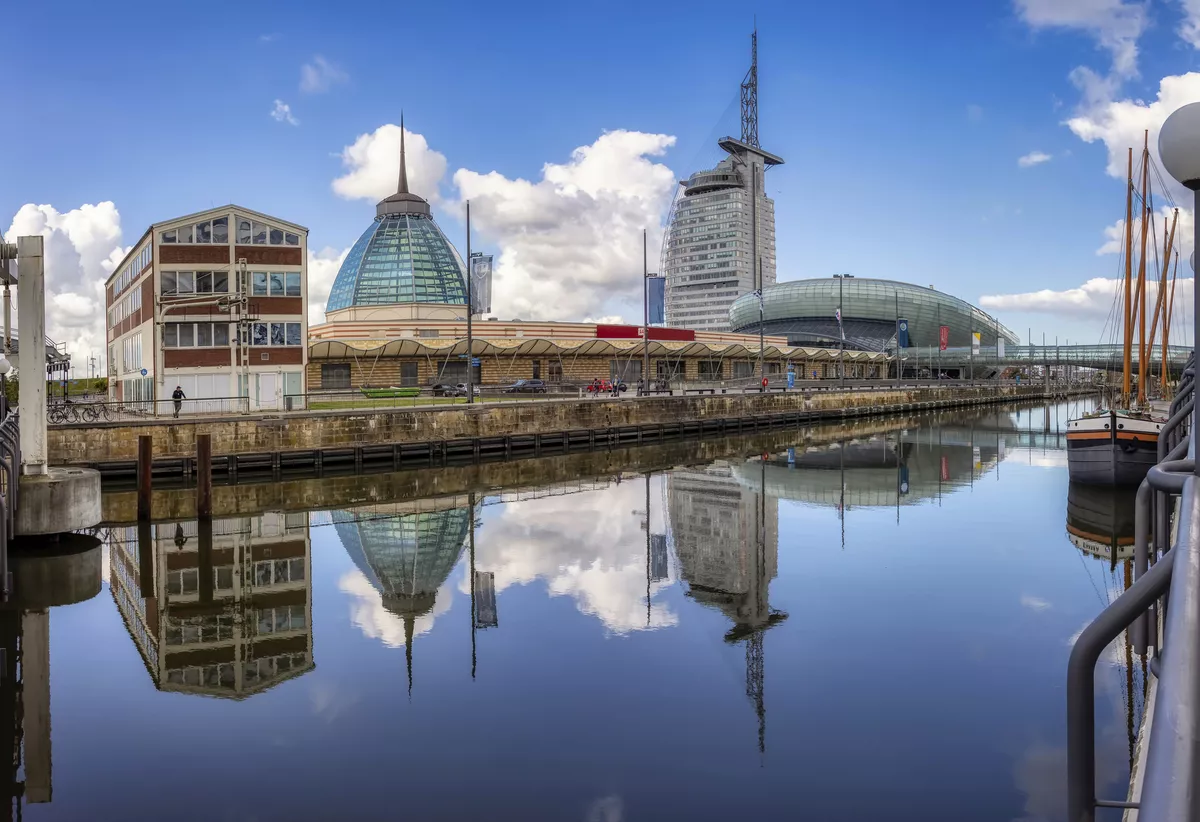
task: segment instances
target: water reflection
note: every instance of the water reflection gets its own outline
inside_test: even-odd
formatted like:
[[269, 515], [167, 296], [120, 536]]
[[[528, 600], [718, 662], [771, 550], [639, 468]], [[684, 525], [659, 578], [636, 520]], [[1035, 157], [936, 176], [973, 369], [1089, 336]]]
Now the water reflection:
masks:
[[108, 529], [111, 594], [156, 687], [163, 690], [237, 699], [251, 696], [313, 669], [310, 549], [308, 515], [270, 512], [248, 517], [135, 525]]
[[[1062, 529], [1066, 475], [1056, 460], [1062, 443], [1054, 412], [1038, 408], [920, 416], [613, 452], [598, 451], [520, 462], [308, 480], [229, 489], [218, 505], [269, 504], [271, 511], [212, 521], [211, 531], [185, 518], [187, 490], [164, 492], [172, 515], [152, 526], [112, 529], [111, 585], [128, 669], [145, 688], [105, 694], [115, 721], [129, 721], [128, 739], [106, 736], [104, 745], [137, 761], [137, 779], [173, 797], [193, 788], [164, 780], [147, 741], [167, 723], [204, 758], [204, 781], [225, 786], [224, 799], [198, 797], [194, 810], [211, 818], [375, 817], [394, 810], [394, 773], [405, 773], [406, 812], [421, 818], [565, 818], [569, 819], [783, 817], [802, 790], [816, 819], [879, 818], [927, 799], [931, 818], [1021, 818], [1060, 818], [1061, 682], [1071, 633], [1103, 605], [1079, 574], [1080, 556]], [[1097, 678], [1119, 727], [1099, 722], [1101, 781], [1120, 780], [1142, 685], [1140, 659], [1126, 665], [1123, 647]], [[1114, 502], [1071, 491], [1065, 516], [1071, 538], [1105, 536], [1097, 512], [1123, 522]], [[103, 767], [71, 774], [79, 796], [103, 801], [130, 785], [124, 771]], [[1127, 552], [1120, 524], [1116, 540], [1089, 549], [1088, 572], [1101, 575]], [[292, 786], [263, 805], [259, 773]], [[445, 789], [457, 766], [473, 782], [471, 792]], [[410, 699], [395, 698], [402, 645]], [[154, 689], [244, 700], [164, 699]], [[226, 742], [228, 727], [272, 727]], [[321, 636], [323, 666], [313, 667], [313, 630]], [[651, 745], [628, 744], [648, 728], [658, 730]], [[536, 789], [521, 777], [532, 770], [544, 777]], [[721, 773], [698, 791], [696, 774]], [[852, 791], [863, 773], [873, 790]]]

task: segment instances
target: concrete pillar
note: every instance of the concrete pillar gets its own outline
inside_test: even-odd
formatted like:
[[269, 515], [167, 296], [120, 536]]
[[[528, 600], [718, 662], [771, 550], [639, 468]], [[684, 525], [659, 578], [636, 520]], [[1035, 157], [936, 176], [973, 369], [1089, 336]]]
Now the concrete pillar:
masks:
[[20, 440], [23, 475], [41, 475], [47, 473], [46, 366], [45, 337], [45, 303], [43, 238], [39, 236], [18, 237], [18, 321], [21, 341], [19, 381]]
[[22, 680], [26, 782], [26, 798], [31, 803], [46, 803], [51, 801], [52, 792], [51, 747], [49, 618], [48, 610], [26, 612], [22, 617]]

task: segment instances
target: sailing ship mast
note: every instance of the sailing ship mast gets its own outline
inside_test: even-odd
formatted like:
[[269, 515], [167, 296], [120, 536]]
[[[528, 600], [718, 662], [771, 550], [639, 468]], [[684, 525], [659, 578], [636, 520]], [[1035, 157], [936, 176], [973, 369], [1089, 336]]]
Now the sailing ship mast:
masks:
[[1157, 288], [1156, 303], [1150, 333], [1150, 339], [1147, 351], [1148, 360], [1154, 357], [1154, 348], [1161, 317], [1163, 321], [1163, 340], [1161, 370], [1162, 389], [1165, 396], [1166, 382], [1167, 356], [1166, 339], [1166, 320], [1167, 278], [1174, 242], [1175, 233], [1178, 217], [1178, 210], [1176, 207], [1169, 231], [1164, 234], [1164, 250], [1159, 281]]
[[1132, 198], [1133, 186], [1132, 147], [1128, 148], [1127, 205], [1125, 223], [1125, 257], [1124, 302], [1123, 373], [1123, 388], [1121, 398], [1122, 404], [1128, 406], [1131, 389], [1131, 377], [1132, 313]]
[[1146, 344], [1146, 301], [1145, 296], [1147, 235], [1149, 219], [1148, 204], [1148, 130], [1146, 130], [1142, 160], [1141, 239], [1137, 290], [1137, 298], [1139, 302], [1139, 349], [1137, 407], [1144, 407], [1146, 403], [1146, 394], [1145, 390], [1147, 367]]

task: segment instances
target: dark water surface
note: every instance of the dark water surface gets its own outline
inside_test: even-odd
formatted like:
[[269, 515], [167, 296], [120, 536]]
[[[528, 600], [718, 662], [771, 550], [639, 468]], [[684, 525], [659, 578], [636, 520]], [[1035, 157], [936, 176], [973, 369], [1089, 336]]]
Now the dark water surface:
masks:
[[[36, 664], [25, 662], [22, 688], [0, 687], [0, 726], [13, 716], [24, 760], [11, 779], [27, 820], [527, 820], [790, 819], [1056, 820], [1064, 818], [1065, 667], [1072, 639], [1124, 585], [1123, 544], [1113, 565], [1104, 501], [1075, 493], [1068, 535], [1068, 483], [1061, 431], [1079, 403], [870, 423], [840, 434], [793, 432], [728, 444], [727, 457], [710, 462], [713, 444], [683, 443], [671, 451], [610, 453], [600, 475], [570, 476], [571, 458], [355, 478], [341, 503], [333, 480], [309, 480], [323, 510], [296, 510], [299, 490], [274, 509], [213, 521], [211, 544], [194, 521], [156, 523], [141, 539], [133, 523], [113, 523], [105, 532], [103, 591], [83, 603], [3, 616], [3, 640], [20, 633], [23, 656], [36, 662], [49, 635], [49, 691]], [[1143, 672], [1118, 643], [1099, 668], [1097, 710], [1101, 796], [1123, 796], [1129, 768], [1130, 724], [1140, 720]], [[415, 475], [423, 495], [388, 496]], [[515, 488], [494, 485], [501, 467], [520, 479]]]

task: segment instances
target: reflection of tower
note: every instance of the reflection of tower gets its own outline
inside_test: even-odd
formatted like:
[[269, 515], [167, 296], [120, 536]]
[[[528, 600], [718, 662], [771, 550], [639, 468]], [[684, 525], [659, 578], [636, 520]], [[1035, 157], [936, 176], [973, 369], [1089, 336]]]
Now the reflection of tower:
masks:
[[384, 607], [402, 620], [404, 625], [408, 687], [411, 695], [414, 626], [417, 619], [430, 613], [435, 605], [437, 592], [457, 563], [473, 521], [473, 506], [355, 522], [352, 514], [335, 513], [337, 533], [346, 551], [373, 587], [380, 592]]
[[776, 573], [778, 550], [778, 501], [764, 491], [765, 462], [745, 464], [747, 472], [757, 474], [759, 481], [752, 490], [739, 482], [729, 464], [719, 463], [700, 471], [678, 470], [668, 477], [668, 506], [681, 577], [689, 583], [689, 596], [724, 612], [735, 624], [725, 635], [726, 642], [745, 642], [746, 692], [758, 717], [758, 738], [760, 750], [765, 750], [764, 631], [788, 617], [769, 606], [769, 583]]
[[263, 691], [313, 668], [311, 621], [311, 577], [308, 515], [271, 512], [254, 516], [114, 528], [110, 532], [110, 588], [123, 619], [157, 687], [166, 690], [238, 699]]

